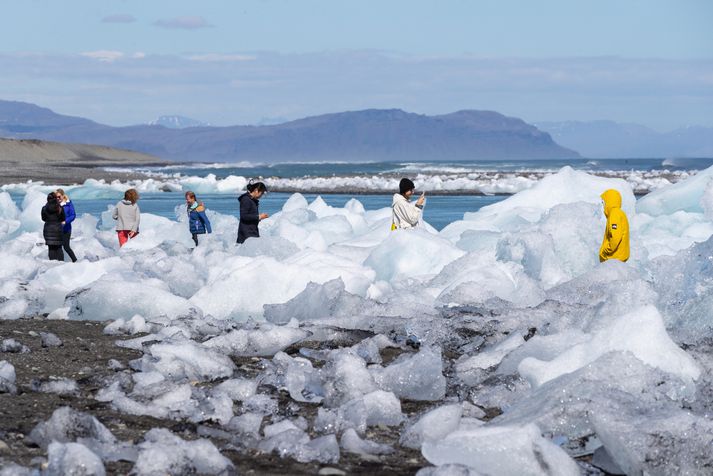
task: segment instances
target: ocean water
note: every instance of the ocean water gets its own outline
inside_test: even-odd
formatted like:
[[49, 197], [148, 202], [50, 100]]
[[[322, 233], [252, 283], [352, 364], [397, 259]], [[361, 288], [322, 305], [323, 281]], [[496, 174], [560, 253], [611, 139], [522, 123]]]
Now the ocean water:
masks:
[[[417, 190], [425, 190], [428, 197], [424, 215], [426, 221], [439, 230], [455, 220], [462, 219], [464, 214], [501, 200], [510, 194], [532, 187], [544, 176], [555, 173], [565, 166], [595, 174], [626, 179], [638, 195], [683, 179], [713, 164], [713, 159], [618, 159], [600, 160], [563, 160], [395, 163], [343, 163], [235, 164], [182, 164], [169, 166], [129, 169], [149, 174], [151, 178], [127, 183], [92, 181], [65, 188], [73, 200], [78, 213], [89, 213], [97, 217], [121, 198], [124, 190], [132, 186], [141, 192], [140, 208], [145, 212], [176, 219], [176, 206], [184, 204], [184, 191], [193, 190], [209, 209], [224, 214], [238, 214], [237, 199], [250, 179], [263, 180], [272, 191], [261, 200], [260, 210], [269, 214], [279, 211], [292, 192], [301, 192], [310, 202], [320, 195], [330, 206], [341, 207], [351, 198], [357, 198], [368, 211], [391, 206], [391, 195], [397, 190], [400, 177], [410, 177], [416, 182]], [[3, 186], [19, 205], [28, 186]]]

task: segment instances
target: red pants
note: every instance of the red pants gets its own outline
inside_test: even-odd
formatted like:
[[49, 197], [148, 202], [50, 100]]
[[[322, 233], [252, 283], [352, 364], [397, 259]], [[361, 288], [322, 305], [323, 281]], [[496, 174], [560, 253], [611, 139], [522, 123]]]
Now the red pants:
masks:
[[130, 230], [117, 230], [117, 233], [120, 246], [121, 248], [131, 237], [129, 236]]

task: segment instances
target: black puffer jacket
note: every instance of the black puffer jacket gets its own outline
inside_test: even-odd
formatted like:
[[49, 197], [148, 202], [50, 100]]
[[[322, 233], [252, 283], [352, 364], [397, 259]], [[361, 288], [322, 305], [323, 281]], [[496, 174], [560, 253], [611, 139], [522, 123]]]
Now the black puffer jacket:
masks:
[[259, 200], [253, 198], [247, 193], [243, 193], [238, 199], [240, 203], [240, 216], [237, 243], [243, 243], [248, 237], [259, 237], [258, 225], [260, 220], [258, 210]]
[[50, 201], [43, 207], [41, 212], [42, 220], [45, 222], [43, 232], [46, 245], [62, 245], [63, 241], [62, 239], [63, 229], [62, 222], [65, 218], [64, 212], [56, 201]]

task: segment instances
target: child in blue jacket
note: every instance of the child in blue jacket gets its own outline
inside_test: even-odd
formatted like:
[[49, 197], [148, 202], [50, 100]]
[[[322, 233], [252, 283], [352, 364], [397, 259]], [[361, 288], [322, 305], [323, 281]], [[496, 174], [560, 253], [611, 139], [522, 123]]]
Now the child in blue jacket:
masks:
[[197, 201], [195, 193], [191, 191], [187, 191], [185, 194], [189, 224], [189, 229], [193, 240], [196, 246], [198, 246], [198, 235], [201, 234], [211, 233], [212, 231], [210, 222], [205, 212], [205, 206]]

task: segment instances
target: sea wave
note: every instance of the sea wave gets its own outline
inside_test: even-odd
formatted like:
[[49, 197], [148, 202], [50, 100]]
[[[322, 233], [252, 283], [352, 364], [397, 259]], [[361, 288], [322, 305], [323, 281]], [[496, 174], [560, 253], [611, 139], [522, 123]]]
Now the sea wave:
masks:
[[[82, 184], [66, 187], [76, 198], [104, 198], [130, 187], [136, 188], [141, 193], [193, 191], [197, 193], [236, 193], [245, 189], [251, 177], [239, 175], [220, 177], [213, 173], [203, 176], [153, 172], [145, 179], [107, 182], [103, 180], [89, 179]], [[552, 172], [540, 170], [504, 172], [493, 171], [461, 173], [435, 173], [425, 170], [410, 176], [419, 190], [434, 194], [455, 194], [478, 195], [513, 194], [531, 187]], [[261, 179], [271, 191], [282, 192], [360, 194], [388, 194], [398, 190], [399, 180], [404, 174], [390, 172], [374, 174], [290, 177], [265, 177]], [[594, 175], [627, 180], [636, 194], [644, 194], [693, 175], [696, 171], [671, 171], [667, 170], [629, 171], [597, 171]], [[45, 185], [37, 182], [29, 182], [25, 184], [3, 185], [0, 189], [20, 193], [30, 187], [34, 188]], [[52, 188], [48, 183], [47, 190]]]

